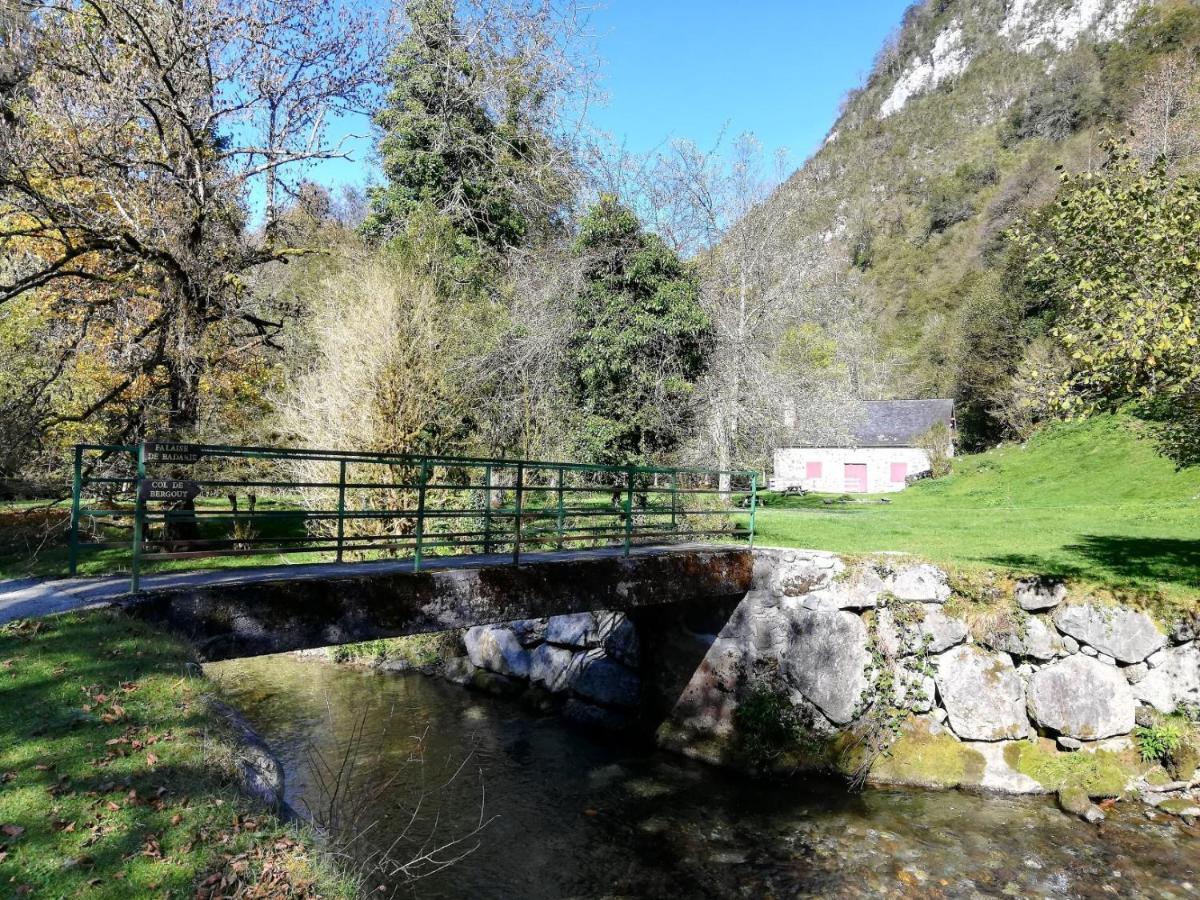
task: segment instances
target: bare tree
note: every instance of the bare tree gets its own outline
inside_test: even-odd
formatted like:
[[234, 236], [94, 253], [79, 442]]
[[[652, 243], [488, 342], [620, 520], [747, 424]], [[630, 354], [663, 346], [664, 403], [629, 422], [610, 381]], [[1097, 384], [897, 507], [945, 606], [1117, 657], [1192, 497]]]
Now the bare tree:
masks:
[[[258, 266], [300, 252], [272, 241], [282, 191], [302, 174], [302, 164], [345, 154], [328, 136], [330, 117], [368, 101], [386, 29], [329, 0], [197, 0], [183, 4], [149, 0], [24, 1], [29, 14], [19, 38], [27, 48], [29, 74], [22, 97], [8, 105], [11, 115], [0, 123], [0, 254], [19, 261], [0, 283], [0, 305], [33, 290], [53, 290], [64, 320], [119, 327], [121, 377], [105, 392], [70, 416], [85, 420], [108, 404], [137, 392], [143, 402], [131, 408], [144, 421], [146, 403], [164, 394], [166, 428], [183, 432], [197, 423], [207, 356], [222, 355], [232, 341], [259, 345], [281, 326], [248, 307], [242, 275]], [[265, 179], [265, 227], [257, 240], [245, 230], [251, 193]]]
[[1161, 157], [1170, 165], [1195, 155], [1200, 149], [1200, 63], [1190, 54], [1175, 54], [1164, 59], [1158, 69], [1146, 78], [1141, 99], [1131, 114], [1130, 121], [1135, 133], [1135, 149], [1145, 162]]

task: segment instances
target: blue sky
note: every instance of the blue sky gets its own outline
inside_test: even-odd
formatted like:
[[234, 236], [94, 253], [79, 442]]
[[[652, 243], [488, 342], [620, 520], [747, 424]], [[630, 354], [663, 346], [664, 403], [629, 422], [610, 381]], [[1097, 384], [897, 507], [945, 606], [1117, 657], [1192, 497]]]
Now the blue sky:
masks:
[[[688, 138], [707, 150], [725, 130], [729, 140], [743, 132], [755, 132], [768, 153], [787, 147], [791, 166], [796, 167], [817, 148], [833, 122], [842, 95], [861, 82], [884, 38], [898, 23], [910, 0], [855, 0], [845, 3], [772, 0], [690, 0], [610, 0], [591, 17], [601, 64], [601, 88], [607, 93], [607, 104], [592, 109], [591, 122], [636, 153], [650, 150], [672, 138]], [[342, 183], [362, 185], [374, 176], [369, 137], [353, 142], [354, 159], [322, 162], [308, 176], [333, 188]], [[366, 122], [339, 122], [338, 129], [366, 133]]]

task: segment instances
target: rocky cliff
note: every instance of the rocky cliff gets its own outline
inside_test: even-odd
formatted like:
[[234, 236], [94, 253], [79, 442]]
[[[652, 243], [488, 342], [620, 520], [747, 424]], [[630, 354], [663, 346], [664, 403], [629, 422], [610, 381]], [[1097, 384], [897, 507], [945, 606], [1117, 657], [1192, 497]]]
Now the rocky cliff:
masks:
[[[787, 221], [798, 254], [817, 244], [828, 264], [814, 267], [796, 296], [850, 290], [878, 331], [873, 341], [864, 335], [856, 349], [865, 355], [873, 344], [892, 376], [877, 390], [895, 396], [956, 396], [968, 440], [985, 441], [999, 429], [992, 411], [996, 386], [1046, 326], [1007, 275], [1006, 230], [1053, 199], [1061, 172], [1091, 169], [1103, 160], [1102, 144], [1108, 136], [1126, 136], [1136, 153], [1155, 154], [1156, 90], [1193, 66], [1200, 37], [1200, 4], [1179, 0], [1140, 4], [1134, 0], [925, 0], [909, 9], [900, 28], [880, 51], [865, 84], [850, 93], [823, 146], [754, 214]], [[1200, 93], [1177, 86], [1167, 117], [1198, 119]], [[1195, 163], [1192, 143], [1178, 151]]]

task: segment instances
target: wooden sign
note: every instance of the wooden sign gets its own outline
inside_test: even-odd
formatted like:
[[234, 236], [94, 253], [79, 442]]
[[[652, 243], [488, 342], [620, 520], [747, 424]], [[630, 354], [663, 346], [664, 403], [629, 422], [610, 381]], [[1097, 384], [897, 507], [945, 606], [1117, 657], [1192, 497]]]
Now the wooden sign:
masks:
[[196, 482], [190, 481], [170, 479], [147, 479], [141, 482], [139, 492], [139, 499], [143, 502], [161, 502], [174, 503], [193, 499], [201, 493], [200, 487]]
[[150, 464], [154, 463], [167, 464], [188, 465], [196, 463], [202, 457], [199, 449], [193, 445], [181, 443], [157, 442], [147, 442], [143, 444], [145, 463]]

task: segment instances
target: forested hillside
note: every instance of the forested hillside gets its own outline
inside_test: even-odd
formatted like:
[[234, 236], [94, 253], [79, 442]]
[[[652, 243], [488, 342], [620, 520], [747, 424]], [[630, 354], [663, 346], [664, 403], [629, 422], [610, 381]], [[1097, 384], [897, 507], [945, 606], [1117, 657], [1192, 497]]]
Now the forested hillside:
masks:
[[1009, 230], [1022, 221], [1035, 223], [1056, 197], [1063, 173], [1098, 172], [1110, 154], [1104, 142], [1119, 138], [1144, 172], [1160, 157], [1169, 176], [1195, 171], [1200, 149], [1200, 71], [1195, 58], [1200, 39], [1200, 4], [1179, 0], [1142, 5], [1126, 0], [928, 0], [910, 7], [901, 27], [881, 50], [863, 87], [851, 92], [823, 147], [755, 213], [768, 220], [788, 220], [796, 247], [820, 243], [831, 261], [808, 277], [807, 290], [819, 292], [850, 281], [866, 322], [874, 324], [876, 344], [863, 331], [858, 346], [886, 376], [863, 387], [884, 396], [955, 396], [967, 446], [982, 446], [1004, 436], [1022, 436], [1050, 411], [1038, 408], [1029, 395], [1054, 393], [1064, 366], [1060, 345], [1047, 336], [1059, 312], [1031, 277]]

